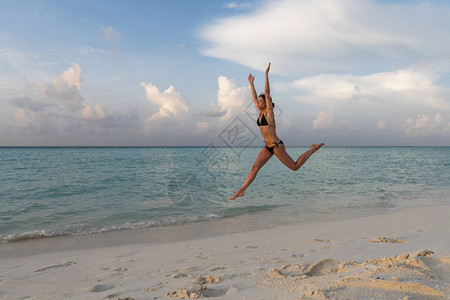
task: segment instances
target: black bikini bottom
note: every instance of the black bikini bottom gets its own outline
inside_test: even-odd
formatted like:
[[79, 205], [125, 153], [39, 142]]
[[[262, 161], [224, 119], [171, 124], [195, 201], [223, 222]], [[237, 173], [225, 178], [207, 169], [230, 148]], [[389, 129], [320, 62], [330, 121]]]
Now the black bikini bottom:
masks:
[[274, 148], [279, 146], [279, 144], [283, 144], [284, 146], [284, 144], [281, 139], [277, 144], [277, 142], [273, 142], [276, 144], [274, 146], [270, 147], [269, 148], [266, 144], [265, 146], [270, 153], [273, 154], [274, 154], [273, 149], [274, 151]]

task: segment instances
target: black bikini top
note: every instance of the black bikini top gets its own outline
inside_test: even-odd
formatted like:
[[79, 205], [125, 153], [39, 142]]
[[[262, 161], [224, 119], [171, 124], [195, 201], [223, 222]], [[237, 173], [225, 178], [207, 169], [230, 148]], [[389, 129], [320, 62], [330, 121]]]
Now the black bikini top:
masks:
[[258, 122], [256, 122], [258, 126], [270, 126], [275, 128], [275, 126], [268, 124], [267, 120], [266, 119], [264, 114], [262, 114], [261, 121], [260, 120], [258, 116], [257, 121]]

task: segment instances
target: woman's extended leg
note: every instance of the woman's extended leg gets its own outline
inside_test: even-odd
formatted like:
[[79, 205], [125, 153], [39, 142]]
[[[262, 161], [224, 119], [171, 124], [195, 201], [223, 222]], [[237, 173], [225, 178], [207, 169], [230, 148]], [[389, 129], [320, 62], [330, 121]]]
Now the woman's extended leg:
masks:
[[240, 188], [230, 200], [234, 200], [236, 197], [240, 197], [244, 196], [244, 192], [251, 183], [252, 183], [256, 176], [258, 172], [262, 167], [273, 155], [264, 147], [261, 151], [256, 159], [255, 163], [253, 165], [250, 173], [246, 179], [244, 183]]
[[309, 158], [312, 154], [316, 152], [321, 147], [325, 144], [323, 143], [319, 143], [321, 144], [315, 144], [311, 145], [311, 149], [305, 152], [301, 155], [299, 157], [296, 162], [293, 160], [286, 151], [285, 148], [283, 144], [280, 145], [274, 149], [274, 154], [278, 157], [280, 161], [293, 171], [297, 171]]

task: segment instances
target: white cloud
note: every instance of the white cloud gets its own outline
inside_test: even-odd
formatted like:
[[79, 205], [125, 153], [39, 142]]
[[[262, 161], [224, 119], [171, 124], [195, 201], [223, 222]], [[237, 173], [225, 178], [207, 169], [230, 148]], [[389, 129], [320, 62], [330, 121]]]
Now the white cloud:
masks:
[[39, 82], [34, 85], [41, 94], [42, 102], [50, 103], [52, 106], [56, 106], [60, 109], [64, 109], [67, 108], [72, 111], [79, 111], [82, 107], [83, 99], [79, 91], [80, 91], [82, 83], [82, 69], [78, 64], [74, 63], [68, 70], [64, 71], [61, 75], [56, 77], [52, 80], [51, 84], [47, 84]]
[[433, 118], [426, 114], [419, 114], [416, 121], [410, 118], [406, 119], [402, 126], [405, 135], [410, 136], [423, 136], [428, 135], [433, 133], [437, 133], [441, 131], [441, 125], [443, 120], [441, 115], [438, 112]]
[[[248, 87], [238, 87], [233, 79], [230, 79], [221, 75], [218, 79], [217, 101], [210, 103], [210, 110], [206, 111], [202, 110], [197, 112], [193, 115], [188, 115], [189, 107], [187, 101], [175, 87], [171, 86], [162, 93], [158, 87], [150, 83], [141, 82], [140, 86], [144, 88], [147, 100], [158, 107], [158, 111], [150, 116], [146, 119], [145, 132], [155, 132], [159, 130], [183, 132], [190, 131], [199, 134], [206, 134], [210, 135], [219, 130], [223, 130], [223, 124], [243, 113], [244, 105], [251, 95]], [[203, 118], [208, 118], [200, 121], [197, 118]]]
[[218, 81], [217, 103], [210, 103], [211, 109], [208, 111], [201, 111], [197, 112], [197, 115], [211, 117], [220, 117], [219, 121], [229, 121], [229, 119], [238, 116], [244, 109], [246, 103], [247, 105], [251, 96], [250, 91], [248, 87], [238, 87], [236, 84], [234, 79], [227, 78], [226, 76], [219, 76]]
[[82, 69], [79, 65], [74, 63], [71, 67], [64, 71], [58, 76], [52, 79], [50, 83], [37, 82], [29, 84], [29, 87], [18, 96], [14, 97], [8, 102], [17, 108], [14, 113], [14, 117], [18, 128], [26, 129], [32, 132], [43, 133], [54, 133], [81, 132], [85, 129], [100, 133], [112, 127], [116, 128], [121, 126], [126, 127], [136, 123], [129, 120], [138, 120], [138, 116], [131, 111], [128, 115], [120, 115], [122, 114], [110, 115], [107, 113], [106, 106], [101, 104], [90, 104], [85, 101], [80, 92], [83, 80], [82, 73]]
[[81, 89], [81, 85], [83, 80], [81, 75], [82, 71], [81, 67], [78, 64], [74, 63], [71, 68], [63, 72], [60, 76], [55, 78], [52, 82], [55, 87], [59, 90], [66, 88], [67, 84], [69, 88], [70, 88], [74, 86], [79, 90]]
[[234, 2], [230, 2], [225, 4], [224, 3], [224, 7], [230, 9], [243, 9], [251, 7], [249, 3], [240, 3]]
[[157, 106], [157, 111], [149, 116], [145, 121], [145, 132], [154, 135], [157, 131], [171, 132], [173, 138], [175, 136], [174, 132], [179, 135], [186, 135], [187, 132], [196, 134], [203, 137], [207, 136], [210, 137], [218, 134], [225, 128], [224, 126], [233, 119], [244, 112], [244, 104], [247, 104], [250, 97], [250, 92], [248, 87], [238, 87], [233, 79], [223, 76], [218, 77], [218, 85], [217, 98], [216, 102], [210, 103], [210, 109], [206, 111], [202, 110], [198, 111], [193, 114], [189, 114], [190, 108], [186, 100], [180, 92], [173, 86], [171, 86], [163, 92], [156, 86], [150, 83], [139, 83], [145, 90], [145, 95], [148, 101]]
[[176, 90], [174, 86], [171, 86], [163, 92], [161, 93], [157, 87], [150, 83], [146, 84], [143, 82], [139, 85], [144, 88], [146, 93], [146, 97], [150, 102], [159, 106], [159, 111], [154, 115], [161, 117], [169, 117], [173, 116], [176, 117], [180, 115], [180, 114], [189, 110], [188, 105], [181, 93]]
[[316, 118], [313, 122], [313, 129], [316, 130], [331, 129], [333, 126], [334, 115], [331, 108], [330, 108], [328, 112], [322, 111], [318, 114]]
[[405, 69], [389, 72], [384, 72], [363, 76], [324, 74], [319, 75], [294, 81], [289, 87], [307, 92], [309, 95], [301, 98], [302, 102], [327, 106], [352, 102], [369, 102], [387, 105], [390, 107], [398, 107], [398, 105], [410, 105], [415, 104], [433, 108], [446, 109], [450, 109], [450, 105], [444, 100], [443, 96], [444, 90], [438, 86], [434, 84], [435, 76], [424, 70], [412, 69]]
[[418, 114], [435, 116], [428, 121], [438, 126], [446, 118], [450, 117], [450, 104], [449, 100], [450, 90], [437, 85], [439, 76], [428, 69], [419, 67], [359, 76], [340, 74], [323, 74], [296, 80], [289, 84], [282, 84], [276, 85], [277, 90], [284, 92], [292, 92], [300, 94], [293, 96], [296, 101], [324, 108], [332, 108], [334, 116], [340, 119], [344, 118], [359, 128], [373, 129], [373, 124], [377, 124], [377, 129], [386, 129], [411, 135], [417, 135], [424, 136], [430, 134], [434, 134], [434, 130], [426, 130], [420, 127], [423, 120], [416, 124], [416, 120], [405, 122], [399, 121]]
[[97, 121], [104, 120], [107, 118], [106, 107], [102, 105], [98, 104], [97, 104], [93, 106], [93, 107], [89, 105], [85, 105], [82, 111], [82, 115], [83, 119], [90, 121]]
[[220, 117], [220, 121], [228, 121], [230, 118], [235, 117], [243, 111], [244, 105], [248, 100], [250, 96], [250, 92], [248, 87], [237, 87], [235, 81], [224, 76], [220, 76], [218, 79], [218, 83], [219, 89], [217, 95], [217, 105], [220, 107], [220, 111], [224, 111], [226, 113]]
[[102, 40], [110, 42], [114, 42], [118, 39], [120, 38], [121, 34], [116, 29], [111, 26], [105, 27], [106, 26], [102, 26], [103, 34], [101, 38]]
[[[327, 74], [323, 74], [294, 81], [289, 85], [281, 86], [281, 90], [299, 92], [300, 96], [294, 96], [297, 101], [321, 107], [333, 108], [333, 114], [341, 119], [344, 117], [360, 128], [373, 128], [373, 123], [378, 124], [376, 129], [388, 129], [397, 131], [416, 132], [430, 132], [421, 130], [406, 129], [397, 121], [419, 113], [426, 114], [434, 114], [439, 111], [436, 122], [440, 122], [438, 118], [444, 118], [450, 116], [450, 104], [448, 100], [449, 90], [439, 86], [435, 83], [439, 78], [427, 69], [412, 68], [387, 72], [383, 72], [362, 76]], [[408, 124], [405, 128], [411, 128]]]
[[143, 82], [139, 85], [145, 89], [146, 97], [149, 101], [159, 107], [158, 111], [146, 119], [145, 130], [148, 132], [162, 129], [167, 131], [178, 127], [179, 126], [184, 126], [187, 128], [193, 125], [188, 124], [181, 125], [175, 121], [184, 119], [185, 113], [189, 111], [188, 105], [181, 93], [176, 90], [175, 87], [171, 86], [162, 93], [157, 87], [150, 83], [147, 84]]
[[311, 1], [301, 0], [284, 0], [280, 1], [264, 1], [262, 6], [245, 15], [234, 16], [221, 19], [203, 28], [200, 35], [209, 45], [201, 52], [206, 55], [231, 61], [260, 70], [265, 67], [269, 60], [273, 63], [273, 72], [294, 75], [347, 70], [358, 70], [363, 67], [382, 68], [392, 64], [408, 64], [419, 59], [437, 58], [448, 61], [447, 54], [450, 50], [450, 40], [446, 37], [450, 27], [450, 10], [444, 6], [420, 3], [400, 4], [361, 0], [334, 1], [324, 0]]

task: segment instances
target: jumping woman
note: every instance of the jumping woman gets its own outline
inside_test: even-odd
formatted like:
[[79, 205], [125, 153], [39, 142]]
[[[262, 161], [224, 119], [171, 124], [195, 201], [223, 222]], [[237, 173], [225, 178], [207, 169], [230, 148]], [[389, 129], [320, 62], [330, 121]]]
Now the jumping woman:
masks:
[[265, 147], [262, 149], [253, 165], [250, 173], [243, 184], [230, 200], [234, 200], [238, 197], [243, 197], [245, 191], [255, 178], [258, 172], [274, 154], [278, 157], [278, 159], [290, 169], [296, 171], [308, 160], [310, 156], [322, 147], [325, 143], [315, 144], [311, 145], [311, 149], [302, 154], [295, 162], [286, 151], [284, 144], [281, 139], [279, 139], [276, 133], [275, 119], [273, 109], [272, 99], [270, 95], [269, 79], [268, 76], [271, 64], [269, 64], [265, 72], [265, 83], [264, 94], [261, 94], [258, 98], [254, 85], [254, 77], [251, 73], [248, 78], [251, 90], [252, 98], [255, 105], [259, 112], [259, 116], [257, 120], [257, 124], [264, 139], [265, 143]]

